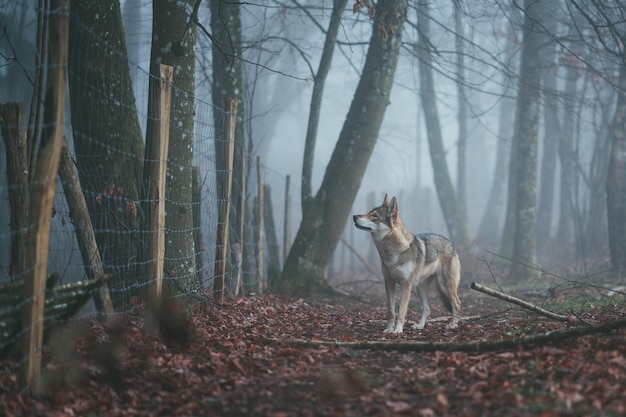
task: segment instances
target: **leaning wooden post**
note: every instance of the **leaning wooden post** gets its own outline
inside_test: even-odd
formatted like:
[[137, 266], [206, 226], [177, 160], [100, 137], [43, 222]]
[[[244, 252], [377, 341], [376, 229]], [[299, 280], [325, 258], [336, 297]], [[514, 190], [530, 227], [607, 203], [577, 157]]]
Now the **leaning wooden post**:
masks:
[[290, 196], [290, 175], [287, 175], [285, 185], [284, 215], [283, 254], [283, 265], [286, 261], [287, 257], [289, 253], [291, 243], [290, 238], [291, 233], [290, 230], [290, 207], [291, 203]]
[[226, 107], [230, 111], [225, 114], [224, 133], [223, 139], [228, 141], [228, 146], [221, 146], [215, 147], [220, 151], [216, 151], [216, 157], [227, 161], [226, 170], [218, 171], [217, 180], [220, 185], [218, 188], [218, 219], [216, 244], [215, 267], [214, 274], [215, 278], [213, 291], [220, 303], [224, 303], [225, 280], [229, 239], [229, 230], [232, 184], [232, 176], [233, 164], [237, 103], [236, 99], [231, 99], [226, 102]]
[[258, 229], [256, 245], [256, 283], [257, 291], [260, 295], [264, 293], [266, 285], [264, 278], [264, 248], [263, 244], [264, 240], [264, 187], [262, 161], [261, 156], [257, 156], [257, 193], [258, 197], [257, 202], [258, 205], [257, 210], [256, 222]]
[[114, 311], [108, 285], [106, 281], [108, 278], [105, 272], [96, 240], [91, 219], [79, 179], [75, 171], [67, 139], [64, 135], [62, 146], [59, 170], [59, 174], [70, 212], [70, 216], [75, 226], [77, 240], [88, 279], [99, 279], [105, 282], [99, 286], [94, 301], [100, 317], [104, 322]]
[[22, 330], [21, 347], [22, 361], [20, 373], [20, 385], [22, 390], [36, 393], [39, 389], [44, 317], [43, 318], [51, 217], [56, 188], [56, 180], [63, 136], [68, 48], [69, 18], [69, 0], [52, 0], [50, 6], [49, 57], [46, 87], [44, 95], [44, 112], [41, 143], [36, 156], [36, 161], [29, 192], [29, 220], [30, 228], [27, 235], [26, 263], [31, 269], [25, 271], [24, 297], [22, 311]]
[[[156, 100], [155, 107], [159, 112], [159, 120], [154, 125], [151, 141], [151, 152], [147, 161], [149, 176], [148, 190], [149, 202], [149, 221], [147, 242], [148, 248], [148, 262], [147, 266], [148, 286], [148, 301], [153, 311], [158, 311], [161, 305], [162, 289], [162, 278], [164, 265], [165, 243], [165, 191], [170, 125], [171, 91], [173, 76], [173, 67], [168, 65], [160, 64], [160, 79], [155, 81], [156, 94], [154, 95]], [[154, 320], [150, 319], [146, 321], [146, 332], [153, 334], [158, 333], [158, 327]]]

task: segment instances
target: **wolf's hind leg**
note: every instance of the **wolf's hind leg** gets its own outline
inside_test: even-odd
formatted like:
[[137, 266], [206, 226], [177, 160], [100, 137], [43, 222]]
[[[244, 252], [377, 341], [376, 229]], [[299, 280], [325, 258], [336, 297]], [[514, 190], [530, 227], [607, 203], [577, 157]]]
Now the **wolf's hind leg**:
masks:
[[427, 320], [429, 316], [431, 311], [430, 309], [428, 292], [431, 279], [427, 279], [420, 283], [417, 287], [417, 292], [420, 299], [422, 303], [422, 315], [419, 323], [412, 326], [413, 329], [417, 329], [419, 330], [424, 329]]

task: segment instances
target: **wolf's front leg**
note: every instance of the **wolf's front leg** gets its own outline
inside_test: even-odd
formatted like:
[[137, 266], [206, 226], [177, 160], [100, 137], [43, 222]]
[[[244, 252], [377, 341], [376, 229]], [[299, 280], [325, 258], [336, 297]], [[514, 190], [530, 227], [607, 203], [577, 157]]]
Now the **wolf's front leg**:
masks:
[[402, 289], [401, 300], [398, 314], [398, 318], [394, 332], [395, 333], [403, 333], [403, 328], [405, 321], [406, 315], [411, 294], [412, 283], [409, 281], [402, 284]]
[[394, 333], [395, 317], [395, 284], [392, 280], [385, 277], [385, 284], [387, 300], [387, 327], [384, 331], [384, 333]]

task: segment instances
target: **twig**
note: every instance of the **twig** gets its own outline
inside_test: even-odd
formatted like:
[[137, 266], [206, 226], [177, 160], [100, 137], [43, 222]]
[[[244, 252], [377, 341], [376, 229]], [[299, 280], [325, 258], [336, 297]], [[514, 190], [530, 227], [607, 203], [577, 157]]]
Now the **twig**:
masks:
[[283, 343], [300, 347], [319, 347], [323, 346], [342, 347], [359, 350], [374, 349], [386, 351], [419, 352], [445, 351], [450, 352], [486, 352], [523, 347], [529, 347], [567, 339], [602, 333], [609, 333], [614, 330], [626, 328], [626, 319], [618, 320], [594, 326], [586, 327], [569, 328], [561, 330], [556, 330], [537, 335], [528, 336], [519, 338], [499, 340], [483, 340], [467, 342], [427, 342], [405, 341], [392, 342], [384, 341], [371, 341], [349, 342], [327, 341], [295, 339], [288, 339], [284, 340], [272, 338], [265, 339], [271, 343]]
[[568, 321], [570, 317], [551, 312], [535, 305], [527, 302], [520, 299], [503, 293], [481, 285], [472, 281], [471, 288], [484, 293], [492, 296], [515, 304], [534, 312], [555, 320], [564, 321]]
[[380, 278], [380, 273], [376, 271], [372, 268], [364, 257], [360, 255], [356, 249], [344, 238], [340, 236], [340, 240], [347, 248], [347, 249], [351, 251], [354, 256], [364, 265], [369, 272], [375, 276]]

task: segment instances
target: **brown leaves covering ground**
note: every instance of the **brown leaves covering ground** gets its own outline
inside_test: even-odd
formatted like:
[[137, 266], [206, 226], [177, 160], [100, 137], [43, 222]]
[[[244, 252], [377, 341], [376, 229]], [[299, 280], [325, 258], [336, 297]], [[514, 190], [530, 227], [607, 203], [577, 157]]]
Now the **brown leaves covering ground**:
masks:
[[[301, 347], [288, 343], [287, 339], [330, 341], [445, 341], [456, 342], [513, 338], [583, 324], [555, 322], [527, 312], [508, 308], [508, 304], [468, 291], [462, 295], [464, 319], [457, 330], [446, 330], [445, 321], [430, 321], [422, 332], [407, 328], [402, 335], [383, 335], [385, 310], [382, 297], [358, 301], [342, 298], [326, 300], [285, 299], [274, 296], [234, 299], [221, 306], [197, 306], [187, 322], [189, 343], [180, 343], [144, 334], [141, 314], [127, 314], [107, 329], [97, 322], [75, 323], [56, 338], [46, 355], [43, 395], [36, 399], [17, 394], [16, 361], [5, 361], [0, 375], [0, 413], [9, 416], [274, 416], [315, 416], [410, 415], [414, 416], [537, 415], [624, 415], [626, 411], [626, 343], [623, 330], [609, 335], [583, 337], [531, 348], [472, 354], [457, 352], [405, 353], [396, 351], [358, 350], [332, 345]], [[589, 303], [578, 305], [576, 314], [590, 324], [626, 317], [624, 298], [614, 298], [599, 305]], [[444, 315], [439, 301], [433, 299], [433, 319]], [[419, 310], [412, 303], [408, 323], [419, 320]]]

